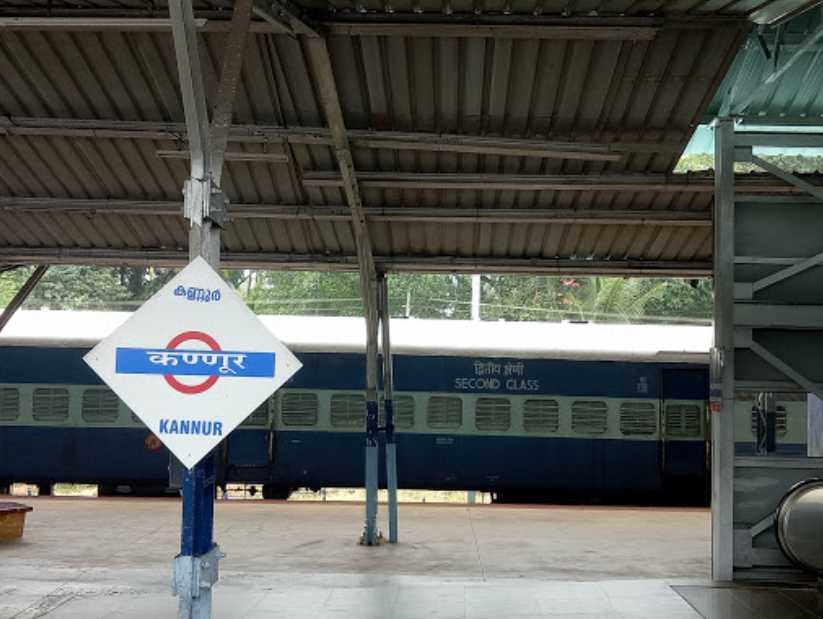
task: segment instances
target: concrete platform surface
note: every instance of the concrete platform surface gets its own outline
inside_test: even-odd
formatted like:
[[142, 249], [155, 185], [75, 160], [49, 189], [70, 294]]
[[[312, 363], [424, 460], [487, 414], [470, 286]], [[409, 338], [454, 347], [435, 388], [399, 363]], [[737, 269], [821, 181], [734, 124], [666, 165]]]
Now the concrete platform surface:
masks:
[[[221, 579], [214, 591], [215, 617], [256, 619], [260, 617], [317, 618], [499, 618], [552, 617], [645, 619], [653, 617], [696, 618], [701, 616], [669, 585], [694, 586], [705, 584], [709, 574], [710, 520], [708, 509], [666, 509], [403, 505], [400, 512], [400, 544], [366, 549], [355, 544], [362, 527], [362, 504], [251, 502], [236, 501], [217, 504], [215, 538], [228, 555], [221, 565]], [[180, 502], [166, 499], [70, 499], [43, 497], [24, 501], [34, 506], [22, 541], [0, 546], [0, 618], [69, 617], [176, 617], [176, 602], [169, 589], [171, 561], [178, 548]]]

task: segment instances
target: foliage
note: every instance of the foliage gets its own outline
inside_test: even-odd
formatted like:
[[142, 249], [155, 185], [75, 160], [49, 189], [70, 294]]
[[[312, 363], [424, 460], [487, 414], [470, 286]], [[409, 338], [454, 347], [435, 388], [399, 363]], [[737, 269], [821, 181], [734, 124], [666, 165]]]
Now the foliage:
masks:
[[120, 285], [128, 291], [129, 299], [136, 300], [144, 300], [149, 298], [154, 294], [174, 276], [177, 270], [172, 269], [156, 269], [152, 267], [121, 267], [116, 270], [120, 281]]
[[[762, 155], [764, 160], [790, 172], [808, 174], [823, 172], [823, 157], [818, 156], [778, 154], [780, 155]], [[714, 155], [706, 153], [683, 155], [674, 170], [675, 173], [699, 172], [713, 171], [714, 167]], [[763, 172], [756, 165], [748, 163], [735, 163], [735, 172], [742, 173]]]
[[708, 321], [712, 319], [713, 299], [713, 288], [711, 280], [664, 280], [665, 288], [660, 296], [651, 300], [646, 306], [646, 316], [651, 316], [671, 319]]
[[[712, 313], [712, 289], [710, 281], [690, 282], [672, 279], [490, 275], [482, 277], [481, 313], [484, 320], [524, 320], [539, 321], [584, 320], [604, 322], [648, 321], [709, 321]], [[222, 274], [245, 298], [254, 311], [263, 314], [293, 314], [359, 316], [363, 314], [357, 273], [334, 273], [279, 271], [226, 271]], [[53, 267], [39, 284], [26, 304], [26, 308], [134, 310], [173, 276], [174, 270], [144, 268]], [[396, 274], [389, 277], [390, 312], [396, 317], [452, 319], [469, 319], [471, 315], [471, 276], [440, 274]], [[32, 271], [28, 267], [0, 274], [0, 306], [5, 306]]]
[[[26, 303], [26, 308], [76, 309], [87, 308], [103, 301], [107, 303], [117, 304], [128, 299], [128, 290], [123, 287], [115, 270], [90, 267], [53, 267], [47, 271], [43, 279], [39, 282]], [[18, 269], [3, 275], [3, 279], [11, 282], [11, 287], [6, 283], [10, 295], [2, 301], [7, 303], [29, 276], [32, 269]]]
[[302, 272], [291, 271], [258, 271], [249, 277], [244, 292], [247, 302], [256, 313], [264, 314], [340, 315], [345, 316], [362, 315], [358, 276], [354, 273]]
[[711, 319], [712, 307], [711, 281], [702, 281], [694, 288], [684, 280], [662, 279], [592, 277], [550, 277], [497, 276], [483, 278], [483, 294], [482, 317], [486, 319], [529, 320], [580, 320], [606, 322], [658, 321], [707, 321]]
[[421, 274], [401, 274], [389, 277], [389, 307], [391, 316], [444, 319], [469, 319], [471, 315], [471, 278], [463, 275]]
[[[24, 304], [25, 309], [67, 309], [134, 310], [173, 276], [174, 270], [146, 268], [105, 268], [82, 266], [63, 266], [50, 268]], [[30, 268], [20, 268], [0, 274], [0, 306], [4, 308], [34, 270]]]
[[[358, 274], [351, 273], [297, 272], [259, 271], [251, 275], [244, 293], [252, 309], [259, 313], [359, 316], [363, 313]], [[438, 275], [397, 275], [389, 278], [390, 315], [421, 318], [469, 318], [471, 293], [469, 278], [463, 276]]]

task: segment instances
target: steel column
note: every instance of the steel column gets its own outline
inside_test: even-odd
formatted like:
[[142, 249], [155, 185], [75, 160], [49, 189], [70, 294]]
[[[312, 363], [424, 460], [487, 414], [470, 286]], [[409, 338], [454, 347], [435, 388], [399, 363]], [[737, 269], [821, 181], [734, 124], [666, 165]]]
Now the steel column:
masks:
[[327, 42], [306, 24], [299, 25], [299, 18], [287, 10], [291, 23], [297, 25], [302, 32], [310, 34], [304, 40], [333, 144], [335, 157], [339, 168], [340, 180], [351, 212], [352, 230], [356, 245], [358, 267], [367, 329], [366, 372], [366, 434], [365, 457], [366, 514], [362, 543], [366, 545], [378, 544], [377, 517], [378, 451], [377, 438], [378, 434], [377, 373], [377, 290], [376, 273], [370, 236], [352, 156]]
[[[203, 80], [197, 45], [196, 25], [190, 0], [170, 0], [169, 7], [190, 150], [190, 177], [184, 185], [184, 214], [190, 220], [189, 245], [189, 260], [201, 256], [216, 270], [220, 265], [221, 235], [220, 225], [225, 219], [226, 201], [220, 189], [221, 173], [231, 116], [231, 110], [241, 67], [246, 35], [251, 13], [251, 0], [238, 0], [234, 6], [231, 30], [227, 41], [214, 114], [214, 126], [209, 125]], [[218, 562], [223, 556], [213, 539], [214, 501], [216, 486], [214, 453], [210, 453], [192, 468], [185, 471], [182, 482], [183, 506], [180, 553], [174, 563], [174, 593], [179, 596], [178, 616], [182, 619], [206, 619], [211, 617], [211, 588], [218, 578]]]
[[383, 393], [385, 417], [385, 448], [388, 502], [389, 543], [398, 543], [398, 512], [397, 491], [398, 487], [396, 453], [393, 390], [393, 361], [391, 349], [390, 330], [390, 318], [388, 288], [388, 276], [382, 272], [378, 277], [378, 294], [380, 313], [383, 372]]
[[[169, 6], [191, 155], [191, 169], [184, 193], [184, 212], [191, 222], [189, 237], [189, 260], [201, 256], [214, 268], [220, 267], [220, 230], [211, 220], [203, 218], [203, 201], [210, 200], [211, 186], [209, 158], [210, 152], [207, 108], [196, 38], [196, 28], [190, 0], [170, 0]], [[174, 561], [174, 593], [179, 596], [178, 615], [181, 619], [206, 619], [211, 617], [211, 581], [200, 582], [199, 576], [205, 556], [215, 550], [214, 560], [219, 560], [218, 548], [213, 541], [213, 504], [215, 493], [215, 482], [213, 454], [209, 454], [192, 468], [184, 471], [182, 482], [183, 504], [180, 553]], [[196, 186], [201, 187], [201, 194], [191, 190]]]
[[733, 488], [734, 466], [734, 399], [735, 395], [734, 358], [735, 347], [733, 322], [734, 302], [734, 220], [735, 198], [734, 171], [734, 125], [731, 119], [720, 119], [715, 126], [715, 229], [714, 252], [715, 298], [714, 308], [715, 338], [711, 378], [713, 402], [720, 402], [720, 411], [713, 409], [711, 422], [712, 444], [712, 576], [715, 580], [731, 581], [733, 576]]
[[[366, 508], [365, 523], [361, 543], [365, 545], [377, 545], [379, 536], [377, 523], [378, 507], [379, 451], [378, 437], [379, 433], [378, 422], [377, 377], [378, 368], [377, 355], [378, 326], [376, 300], [377, 295], [375, 279], [361, 277], [370, 291], [362, 296], [367, 299], [365, 305], [367, 336], [366, 351], [366, 429], [365, 452], [365, 474]], [[367, 300], [373, 300], [373, 304]]]
[[0, 317], [0, 332], [1, 332], [23, 304], [45, 274], [50, 265], [41, 265], [36, 268], [21, 287], [8, 304]]

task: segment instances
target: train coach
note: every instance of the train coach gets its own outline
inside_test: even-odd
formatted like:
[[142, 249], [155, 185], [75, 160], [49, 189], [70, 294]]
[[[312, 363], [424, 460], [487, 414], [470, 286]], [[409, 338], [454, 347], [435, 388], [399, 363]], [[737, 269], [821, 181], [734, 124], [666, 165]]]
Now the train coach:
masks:
[[[490, 490], [503, 500], [525, 498], [705, 500], [709, 480], [708, 353], [711, 342], [710, 327], [397, 320], [392, 324], [399, 479], [402, 488]], [[21, 311], [0, 338], [0, 487], [18, 480], [38, 484], [45, 493], [54, 482], [96, 483], [104, 493], [122, 485], [134, 490], [163, 488], [167, 481], [168, 453], [159, 441], [81, 360], [86, 351], [127, 319], [129, 314], [102, 312]], [[349, 487], [363, 485], [365, 330], [361, 318], [262, 316], [261, 320], [297, 354], [304, 366], [283, 388], [260, 405], [220, 447], [221, 481], [262, 484], [266, 498], [285, 498], [294, 488]], [[786, 410], [804, 403], [778, 401], [778, 450], [798, 450], [806, 423]], [[737, 428], [738, 449], [745, 452], [754, 442], [750, 427]]]

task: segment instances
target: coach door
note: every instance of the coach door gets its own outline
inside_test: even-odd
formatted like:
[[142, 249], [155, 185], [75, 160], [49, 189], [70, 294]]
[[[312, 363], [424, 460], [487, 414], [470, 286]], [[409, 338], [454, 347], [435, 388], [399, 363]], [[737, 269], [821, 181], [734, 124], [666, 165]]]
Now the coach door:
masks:
[[664, 479], [675, 482], [680, 481], [694, 481], [705, 476], [706, 458], [705, 424], [706, 406], [708, 394], [708, 374], [706, 370], [698, 369], [663, 369], [661, 373], [660, 409], [661, 421], [661, 466]]
[[228, 438], [228, 449], [226, 454], [228, 479], [232, 480], [252, 482], [259, 482], [263, 473], [267, 479], [268, 468], [272, 458], [273, 442], [273, 426], [276, 407], [275, 396], [268, 398], [250, 414]]

